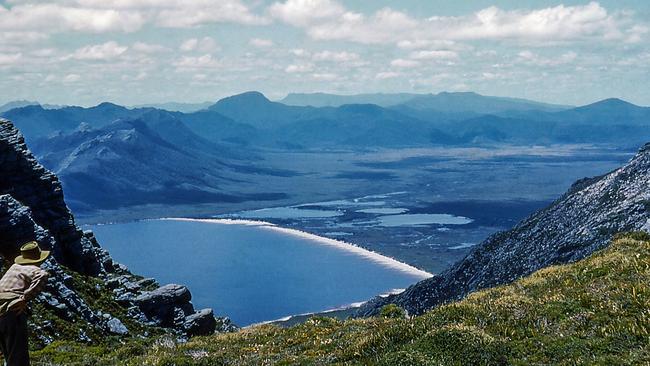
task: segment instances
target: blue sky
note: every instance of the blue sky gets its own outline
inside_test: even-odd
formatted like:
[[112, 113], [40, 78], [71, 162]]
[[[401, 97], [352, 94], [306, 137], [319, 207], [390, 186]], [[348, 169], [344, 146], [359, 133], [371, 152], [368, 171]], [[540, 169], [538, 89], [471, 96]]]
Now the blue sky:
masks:
[[488, 95], [512, 96], [565, 104], [584, 104], [608, 97], [619, 97], [641, 105], [650, 104], [650, 1], [610, 0], [599, 1], [446, 1], [276, 0], [10, 0], [0, 1], [0, 103], [18, 99], [38, 100], [43, 103], [93, 105], [105, 100], [127, 105], [170, 101], [189, 102], [211, 101], [246, 90], [258, 90], [275, 100], [291, 92], [329, 92], [336, 93], [473, 91]]

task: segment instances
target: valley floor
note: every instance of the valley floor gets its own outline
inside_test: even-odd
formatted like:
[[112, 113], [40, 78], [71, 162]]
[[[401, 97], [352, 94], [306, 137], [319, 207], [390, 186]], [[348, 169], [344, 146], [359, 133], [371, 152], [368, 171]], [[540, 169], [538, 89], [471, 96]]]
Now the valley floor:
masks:
[[[253, 201], [238, 203], [210, 203], [187, 205], [152, 205], [97, 212], [74, 212], [79, 223], [123, 222], [146, 218], [177, 217], [210, 218], [216, 215], [226, 215], [247, 210], [298, 205], [307, 209], [341, 212], [337, 217], [287, 218], [258, 218], [279, 225], [349, 242], [391, 257], [429, 272], [438, 273], [465, 256], [472, 246], [480, 242], [492, 233], [510, 228], [526, 216], [557, 198], [578, 178], [603, 174], [627, 161], [633, 152], [605, 146], [581, 145], [559, 145], [555, 146], [500, 146], [489, 148], [453, 148], [391, 149], [360, 151], [316, 151], [306, 152], [264, 151], [262, 165], [283, 171], [292, 171], [292, 176], [276, 177], [252, 175], [249, 181], [223, 188], [232, 193], [283, 192], [288, 197], [274, 201]], [[410, 214], [448, 214], [467, 217], [473, 221], [466, 225], [409, 225], [387, 227], [371, 224], [379, 216], [359, 212], [363, 209], [403, 208]], [[397, 192], [402, 194], [385, 196]]]
[[146, 340], [133, 339], [123, 344], [87, 346], [74, 343], [56, 342], [35, 353], [36, 364], [59, 365], [269, 365], [324, 364], [433, 365], [558, 364], [641, 365], [650, 363], [650, 236], [644, 232], [617, 236], [609, 247], [577, 263], [546, 268], [511, 284], [477, 292], [458, 302], [438, 307], [421, 316], [406, 318], [399, 308], [388, 306], [382, 312], [382, 317], [341, 321], [329, 318], [315, 317], [303, 324], [286, 329], [271, 325], [257, 326], [234, 333], [195, 338], [186, 343], [180, 344], [165, 338]]

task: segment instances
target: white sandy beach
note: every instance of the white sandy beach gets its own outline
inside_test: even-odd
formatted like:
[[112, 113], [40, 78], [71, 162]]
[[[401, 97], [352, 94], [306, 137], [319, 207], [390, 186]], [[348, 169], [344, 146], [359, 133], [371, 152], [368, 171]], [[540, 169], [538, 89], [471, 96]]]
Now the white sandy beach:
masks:
[[323, 237], [296, 229], [284, 228], [268, 222], [262, 221], [231, 219], [204, 219], [182, 218], [162, 218], [161, 220], [202, 222], [225, 225], [239, 225], [256, 226], [263, 229], [270, 230], [306, 239], [317, 244], [331, 246], [365, 258], [386, 267], [416, 276], [420, 279], [432, 278], [432, 274], [391, 258], [344, 241], [340, 240]]

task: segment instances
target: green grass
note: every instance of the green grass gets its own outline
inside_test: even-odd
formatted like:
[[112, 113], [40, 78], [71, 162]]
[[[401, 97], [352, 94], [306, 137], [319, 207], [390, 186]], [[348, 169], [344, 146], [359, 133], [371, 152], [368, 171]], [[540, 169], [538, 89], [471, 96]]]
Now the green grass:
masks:
[[45, 347], [43, 338], [47, 338], [62, 341], [78, 342], [82, 339], [90, 339], [82, 343], [89, 346], [102, 346], [116, 344], [122, 344], [130, 338], [140, 338], [144, 335], [151, 335], [158, 336], [168, 333], [163, 329], [145, 325], [130, 318], [127, 314], [127, 309], [114, 300], [112, 291], [108, 289], [102, 280], [94, 277], [84, 276], [64, 268], [67, 274], [71, 276], [71, 281], [69, 285], [87, 304], [92, 310], [107, 313], [120, 319], [130, 332], [129, 336], [107, 336], [103, 330], [90, 324], [82, 319], [79, 315], [73, 313], [71, 319], [64, 319], [53, 309], [35, 301], [31, 305], [32, 315], [29, 319], [29, 327], [31, 332], [30, 347], [33, 351]]
[[461, 301], [439, 307], [417, 317], [407, 318], [394, 306], [386, 309], [381, 317], [343, 321], [327, 318], [312, 318], [305, 323], [286, 329], [270, 325], [257, 326], [234, 333], [195, 338], [182, 345], [161, 337], [147, 340], [131, 341], [119, 347], [90, 347], [70, 342], [55, 343], [33, 354], [36, 364], [119, 365], [321, 365], [325, 364], [396, 365], [577, 365], [650, 365], [650, 237], [640, 232], [616, 237], [609, 247], [577, 263], [546, 268], [511, 284], [474, 293]]

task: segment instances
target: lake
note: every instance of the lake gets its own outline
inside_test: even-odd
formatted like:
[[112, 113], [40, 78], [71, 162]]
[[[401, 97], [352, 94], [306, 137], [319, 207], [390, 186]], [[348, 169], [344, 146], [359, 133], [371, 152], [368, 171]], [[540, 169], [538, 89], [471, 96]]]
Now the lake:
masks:
[[405, 264], [346, 243], [266, 223], [236, 220], [209, 220], [163, 219], [114, 224], [86, 226], [94, 231], [99, 241], [111, 254], [114, 259], [140, 275], [156, 278], [161, 284], [176, 283], [187, 285], [192, 293], [192, 301], [197, 308], [212, 307], [218, 316], [228, 316], [239, 326], [279, 319], [287, 316], [339, 308], [367, 300], [376, 295], [404, 288], [431, 275]]

